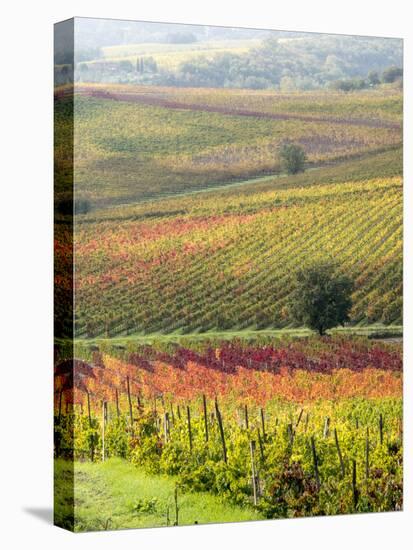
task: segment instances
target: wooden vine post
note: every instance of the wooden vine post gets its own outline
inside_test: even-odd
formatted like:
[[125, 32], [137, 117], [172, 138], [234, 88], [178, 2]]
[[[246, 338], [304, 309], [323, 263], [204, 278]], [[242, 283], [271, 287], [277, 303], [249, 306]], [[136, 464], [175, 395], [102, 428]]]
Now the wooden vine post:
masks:
[[260, 454], [262, 462], [266, 461], [265, 460], [264, 450], [263, 439], [261, 436], [259, 428], [257, 428], [257, 434], [259, 445], [260, 450]]
[[335, 427], [334, 432], [334, 434], [335, 442], [340, 463], [341, 475], [343, 479], [345, 475], [345, 468], [343, 459], [340, 447], [338, 437], [337, 430]]
[[353, 500], [354, 510], [356, 511], [358, 503], [359, 493], [357, 487], [357, 469], [356, 462], [353, 458], [352, 463], [352, 482]]
[[205, 436], [205, 440], [207, 443], [209, 438], [208, 429], [208, 423], [207, 410], [207, 406], [206, 397], [204, 393], [203, 396], [203, 408], [204, 422]]
[[314, 437], [312, 435], [311, 438], [311, 443], [312, 453], [314, 466], [314, 470], [316, 481], [318, 491], [320, 488], [320, 480], [318, 466], [318, 460], [316, 450]]
[[380, 445], [384, 444], [383, 443], [383, 416], [380, 412], [379, 421], [379, 427], [380, 441]]
[[265, 416], [264, 409], [262, 408], [260, 409], [261, 423], [262, 431], [263, 441], [266, 441], [265, 421]]
[[169, 414], [170, 413], [166, 412], [164, 414], [164, 438], [165, 444], [168, 443], [169, 439]]
[[304, 410], [305, 409], [301, 409], [296, 423], [296, 428], [298, 427], [302, 418], [302, 417]]
[[368, 480], [370, 471], [369, 457], [370, 453], [369, 433], [369, 429], [367, 426], [366, 430], [365, 449], [365, 473], [366, 481]]
[[329, 436], [330, 430], [330, 418], [328, 417], [326, 417], [325, 420], [323, 433], [323, 437], [326, 438]]
[[249, 428], [249, 421], [248, 412], [248, 408], [247, 404], [245, 404], [244, 409], [245, 422], [245, 426], [248, 431]]
[[187, 406], [187, 421], [188, 431], [189, 447], [191, 453], [192, 451], [192, 439], [191, 420], [190, 408], [191, 407]]
[[227, 462], [227, 452], [225, 440], [225, 436], [224, 432], [222, 419], [220, 411], [218, 406], [218, 402], [216, 398], [215, 401], [215, 408], [217, 420], [218, 422], [220, 435], [222, 444], [223, 454], [223, 459], [226, 464]]
[[102, 401], [102, 460], [104, 463], [105, 459], [105, 428], [107, 416], [107, 405], [106, 401]]
[[[92, 463], [94, 461], [95, 447], [94, 437], [92, 433], [90, 435], [90, 457]], [[87, 390], [86, 389], [87, 393], [88, 416], [89, 428], [92, 428], [91, 410], [90, 399], [89, 391]]]
[[117, 416], [119, 419], [120, 415], [119, 400], [118, 390], [116, 387], [115, 392], [116, 406]]
[[257, 479], [256, 475], [255, 458], [255, 441], [250, 441], [250, 446], [251, 468], [252, 485], [253, 493], [253, 498], [254, 506], [258, 505], [257, 504]]
[[88, 415], [89, 427], [93, 426], [92, 425], [91, 414], [90, 397], [88, 389], [87, 392], [87, 399]]
[[129, 376], [127, 376], [127, 392], [128, 398], [129, 412], [130, 418], [131, 432], [132, 436], [134, 435], [133, 416], [132, 403], [131, 398], [130, 387], [130, 383]]

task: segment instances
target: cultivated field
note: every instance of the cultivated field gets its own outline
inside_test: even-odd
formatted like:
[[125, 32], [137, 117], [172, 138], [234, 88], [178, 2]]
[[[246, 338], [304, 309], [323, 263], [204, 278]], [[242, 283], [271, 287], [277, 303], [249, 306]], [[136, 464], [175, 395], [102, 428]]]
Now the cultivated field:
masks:
[[[285, 93], [273, 91], [83, 84], [75, 86], [74, 173], [69, 173], [72, 94], [68, 87], [56, 89], [56, 161], [58, 222], [55, 227], [56, 295], [70, 298], [73, 285], [75, 343], [64, 338], [73, 330], [64, 299], [55, 311], [60, 338], [55, 341], [55, 437], [56, 475], [63, 488], [57, 499], [57, 523], [79, 530], [196, 523], [393, 510], [402, 509], [403, 444], [402, 415], [402, 96], [399, 88], [379, 87], [351, 93], [324, 91]], [[351, 317], [344, 327], [319, 338], [291, 319], [290, 302], [297, 271], [313, 262], [335, 261], [335, 275], [347, 275], [353, 281]], [[307, 155], [305, 173], [285, 174], [279, 148], [287, 140], [301, 146]], [[74, 233], [63, 206], [73, 178], [75, 189]], [[70, 496], [71, 472], [75, 477], [75, 494]], [[115, 57], [117, 48], [104, 53]]]
[[[340, 257], [341, 271], [351, 274], [356, 283], [351, 318], [354, 323], [401, 324], [402, 184], [401, 175], [401, 98], [399, 92], [386, 90], [355, 93], [286, 94], [232, 90], [176, 90], [164, 88], [81, 86], [75, 97], [76, 128], [74, 140], [76, 199], [89, 201], [92, 211], [77, 217], [75, 241], [76, 256], [77, 334], [83, 337], [105, 337], [154, 332], [197, 332], [288, 327], [286, 304], [292, 288], [291, 273], [310, 260]], [[290, 138], [305, 147], [310, 170], [292, 177], [280, 173], [279, 143]], [[65, 122], [65, 99], [62, 95], [57, 108], [58, 125]], [[56, 257], [68, 258], [63, 228]], [[62, 172], [67, 156], [62, 150]]]
[[[189, 348], [159, 342], [152, 346], [100, 346], [83, 344], [77, 349], [75, 367], [62, 356], [56, 360], [56, 453], [58, 457], [75, 459], [76, 513], [73, 519], [63, 494], [59, 497], [57, 511], [59, 521], [80, 530], [176, 524], [333, 514], [402, 509], [402, 364], [399, 344], [380, 344], [360, 338], [337, 337], [333, 339], [310, 339], [252, 346], [240, 340], [220, 344], [211, 342]], [[60, 481], [70, 474], [70, 466], [61, 461], [56, 473]], [[65, 394], [63, 389], [73, 371], [74, 392]], [[136, 474], [124, 462], [114, 461], [115, 456], [140, 468]], [[83, 463], [107, 461], [104, 466], [94, 466]], [[98, 490], [98, 504], [91, 494]], [[90, 500], [94, 502], [93, 508], [84, 505]]]
[[[288, 139], [300, 143], [307, 153], [309, 166], [323, 165], [328, 162], [348, 160], [364, 154], [394, 149], [401, 146], [401, 98], [398, 92], [373, 90], [344, 97], [342, 93], [326, 92], [317, 95], [307, 92], [292, 94], [230, 90], [179, 89], [153, 87], [81, 85], [75, 98], [76, 129], [74, 135], [75, 176], [77, 197], [89, 199], [93, 205], [102, 206], [131, 202], [215, 186], [222, 186], [227, 183], [280, 172], [279, 144]], [[64, 128], [69, 114], [62, 100], [57, 107], [56, 122]], [[64, 149], [66, 140], [62, 139], [57, 148], [62, 159], [69, 155]]]

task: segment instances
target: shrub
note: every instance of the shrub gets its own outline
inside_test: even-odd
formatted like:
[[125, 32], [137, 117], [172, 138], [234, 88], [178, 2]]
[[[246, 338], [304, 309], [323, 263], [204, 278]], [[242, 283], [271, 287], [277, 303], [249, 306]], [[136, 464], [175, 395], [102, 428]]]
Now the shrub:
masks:
[[286, 142], [281, 146], [280, 151], [280, 157], [281, 157], [283, 166], [289, 174], [295, 174], [304, 171], [304, 168], [306, 159], [306, 155], [302, 147], [296, 144]]

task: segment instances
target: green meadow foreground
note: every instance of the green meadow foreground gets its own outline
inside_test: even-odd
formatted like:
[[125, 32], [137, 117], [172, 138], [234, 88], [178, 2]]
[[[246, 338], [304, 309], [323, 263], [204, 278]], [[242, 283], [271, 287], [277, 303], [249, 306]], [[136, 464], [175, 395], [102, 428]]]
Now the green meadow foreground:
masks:
[[[75, 531], [107, 530], [144, 527], [160, 527], [174, 524], [176, 520], [175, 493], [176, 481], [173, 477], [146, 474], [124, 460], [116, 458], [112, 458], [103, 463], [95, 464], [76, 461], [73, 469], [72, 463], [62, 460], [56, 462], [55, 477], [60, 484], [60, 493], [57, 498], [55, 514], [60, 524], [64, 524], [70, 514], [70, 507], [73, 503], [66, 497], [70, 492], [64, 484], [65, 476], [70, 476], [74, 469], [76, 495], [74, 500], [76, 509]], [[262, 514], [252, 508], [241, 507], [224, 501], [219, 497], [205, 493], [182, 493], [178, 490], [178, 525], [187, 525], [220, 522], [230, 522], [263, 519]]]

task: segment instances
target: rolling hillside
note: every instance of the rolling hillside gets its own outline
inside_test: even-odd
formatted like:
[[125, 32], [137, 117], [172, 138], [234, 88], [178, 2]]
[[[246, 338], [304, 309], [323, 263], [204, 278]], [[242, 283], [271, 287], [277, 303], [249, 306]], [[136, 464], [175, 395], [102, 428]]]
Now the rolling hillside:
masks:
[[402, 183], [399, 177], [259, 192], [245, 196], [241, 192], [217, 199], [214, 193], [161, 201], [160, 210], [141, 207], [126, 209], [123, 218], [121, 209], [111, 211], [118, 218], [105, 217], [78, 224], [75, 247], [77, 260], [77, 314], [79, 334], [89, 337], [143, 332], [198, 331], [251, 328], [282, 327], [288, 325], [287, 299], [292, 287], [292, 275], [298, 268], [315, 259], [334, 258], [356, 281], [352, 319], [357, 322], [399, 323], [401, 319]]
[[[308, 168], [400, 147], [402, 138], [401, 118], [402, 104], [400, 91], [378, 90], [351, 94], [333, 93], [307, 93], [287, 94], [272, 92], [253, 92], [234, 90], [197, 90], [151, 87], [119, 86], [101, 87], [78, 86], [74, 105], [76, 120], [74, 135], [75, 184], [77, 198], [88, 200], [93, 207], [105, 207], [213, 187], [256, 177], [281, 173], [279, 146], [286, 140], [294, 141], [303, 147], [308, 157]], [[63, 128], [69, 125], [67, 119], [70, 115], [63, 90], [57, 93], [56, 125]], [[70, 139], [57, 144], [57, 169], [64, 173]]]
[[[75, 199], [87, 201], [89, 214], [77, 216], [75, 243], [76, 264], [76, 330], [80, 337], [95, 337], [162, 332], [196, 332], [289, 327], [287, 303], [296, 269], [315, 259], [332, 259], [356, 281], [352, 319], [353, 323], [401, 323], [402, 250], [401, 101], [399, 91], [373, 91], [356, 93], [292, 94], [230, 90], [199, 90], [117, 86], [104, 87], [81, 86], [75, 97]], [[281, 170], [278, 148], [285, 139], [297, 142], [307, 151], [307, 172], [287, 177]], [[57, 124], [65, 124], [65, 95], [57, 93]], [[67, 253], [63, 245], [56, 253]]]

